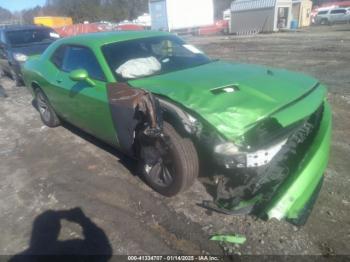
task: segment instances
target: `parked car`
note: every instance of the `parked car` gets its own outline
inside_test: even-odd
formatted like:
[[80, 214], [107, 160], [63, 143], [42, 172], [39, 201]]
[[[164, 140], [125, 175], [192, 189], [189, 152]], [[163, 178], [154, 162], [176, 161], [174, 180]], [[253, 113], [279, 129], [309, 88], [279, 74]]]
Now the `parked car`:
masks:
[[[138, 160], [140, 172], [151, 187], [165, 196], [173, 196], [189, 188], [199, 174], [200, 164], [204, 162], [212, 168], [218, 184], [218, 197], [214, 204], [217, 211], [224, 212], [250, 212], [268, 218], [285, 218], [296, 223], [307, 213], [320, 187], [328, 159], [331, 135], [331, 113], [329, 104], [326, 99], [326, 87], [313, 78], [302, 74], [280, 69], [210, 59], [203, 52], [174, 35], [163, 32], [115, 32], [80, 35], [55, 41], [41, 56], [33, 57], [25, 63], [23, 71], [25, 84], [35, 98], [42, 121], [49, 127], [59, 126], [62, 121], [67, 121]], [[213, 203], [205, 202], [208, 208], [213, 208]]]
[[22, 85], [22, 80], [21, 65], [27, 60], [28, 56], [40, 54], [54, 41], [60, 36], [50, 28], [41, 26], [29, 25], [15, 25], [9, 26], [0, 27], [0, 73], [10, 75], [15, 81], [17, 86]]
[[319, 11], [315, 19], [316, 24], [327, 25], [331, 25], [337, 23], [350, 23], [350, 8], [333, 8], [335, 9], [325, 10]]

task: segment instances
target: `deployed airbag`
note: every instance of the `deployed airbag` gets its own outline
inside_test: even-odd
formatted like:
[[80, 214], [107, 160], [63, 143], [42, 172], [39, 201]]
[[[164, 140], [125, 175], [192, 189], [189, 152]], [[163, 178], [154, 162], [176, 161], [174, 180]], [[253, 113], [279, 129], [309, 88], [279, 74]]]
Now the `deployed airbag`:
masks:
[[145, 58], [141, 58], [133, 59], [129, 60], [120, 66], [116, 69], [116, 73], [126, 79], [134, 79], [138, 78], [152, 75], [157, 72], [161, 70], [161, 65], [157, 59], [155, 57], [151, 56], [152, 57]]

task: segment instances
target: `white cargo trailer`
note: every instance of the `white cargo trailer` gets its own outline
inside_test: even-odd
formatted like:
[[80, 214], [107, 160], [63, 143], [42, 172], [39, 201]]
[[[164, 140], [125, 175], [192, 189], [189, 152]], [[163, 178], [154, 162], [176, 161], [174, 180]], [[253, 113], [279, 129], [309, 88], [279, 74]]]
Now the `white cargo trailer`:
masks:
[[152, 23], [152, 30], [174, 31], [198, 28], [198, 27], [210, 25], [214, 25], [214, 9], [213, 0], [149, 0], [149, 6]]

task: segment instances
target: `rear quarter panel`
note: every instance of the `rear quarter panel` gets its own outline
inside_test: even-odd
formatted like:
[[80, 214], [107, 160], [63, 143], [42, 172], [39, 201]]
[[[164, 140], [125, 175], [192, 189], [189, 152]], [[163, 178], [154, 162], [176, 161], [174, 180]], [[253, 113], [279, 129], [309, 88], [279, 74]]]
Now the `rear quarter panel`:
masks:
[[23, 74], [23, 78], [26, 86], [34, 97], [34, 86], [39, 86], [44, 92], [51, 102], [54, 94], [51, 87], [50, 89], [51, 82], [56, 78], [57, 71], [54, 65], [41, 56], [36, 56], [29, 59], [24, 65], [22, 70]]

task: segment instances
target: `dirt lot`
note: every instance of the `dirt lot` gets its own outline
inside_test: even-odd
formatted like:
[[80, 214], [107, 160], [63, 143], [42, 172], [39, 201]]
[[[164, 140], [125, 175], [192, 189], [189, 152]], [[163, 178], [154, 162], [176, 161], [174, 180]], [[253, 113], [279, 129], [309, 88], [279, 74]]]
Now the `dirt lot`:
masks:
[[[28, 249], [41, 251], [37, 244], [42, 240], [43, 246], [54, 245], [65, 240], [80, 239], [86, 242], [91, 241], [87, 224], [80, 212], [56, 213], [47, 214], [46, 210], [67, 210], [79, 206], [101, 234], [100, 252], [118, 254], [180, 254], [221, 253], [223, 248], [208, 240], [209, 235], [216, 233], [238, 233], [246, 235], [248, 241], [242, 246], [227, 246], [224, 251], [239, 254], [350, 254], [350, 198], [349, 194], [350, 146], [350, 25], [328, 27], [314, 27], [301, 32], [239, 37], [227, 36], [192, 38], [188, 39], [213, 57], [285, 68], [304, 72], [318, 78], [329, 87], [329, 99], [333, 107], [334, 117], [334, 133], [331, 160], [326, 173], [325, 183], [314, 210], [306, 226], [298, 228], [285, 222], [273, 221], [266, 222], [247, 216], [227, 216], [208, 212], [196, 205], [204, 199], [211, 199], [201, 181], [197, 181], [191, 190], [180, 196], [170, 199], [163, 198], [148, 188], [133, 172], [134, 163], [110, 148], [70, 126], [51, 129], [44, 127], [31, 103], [31, 97], [25, 89], [14, 87], [13, 82], [6, 78], [1, 78], [1, 84], [8, 97], [4, 97], [0, 88], [0, 195], [0, 254], [14, 255]], [[51, 220], [60, 222], [55, 229]], [[32, 233], [33, 221], [36, 229]]]

